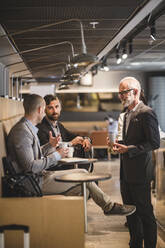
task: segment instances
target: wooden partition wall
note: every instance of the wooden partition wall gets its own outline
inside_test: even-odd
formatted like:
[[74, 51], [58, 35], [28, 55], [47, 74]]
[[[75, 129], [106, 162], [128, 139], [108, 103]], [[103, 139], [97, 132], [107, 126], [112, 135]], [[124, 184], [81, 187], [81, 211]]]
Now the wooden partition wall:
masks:
[[20, 101], [18, 101], [10, 99], [4, 98], [0, 98], [0, 121], [2, 121], [19, 115], [23, 115], [24, 113], [23, 107], [23, 103]]

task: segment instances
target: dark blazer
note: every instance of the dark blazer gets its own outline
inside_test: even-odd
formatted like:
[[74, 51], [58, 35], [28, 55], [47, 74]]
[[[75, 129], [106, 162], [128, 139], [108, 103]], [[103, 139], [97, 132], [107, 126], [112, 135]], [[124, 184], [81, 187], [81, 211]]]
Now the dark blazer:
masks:
[[[51, 131], [53, 136], [55, 137], [55, 134], [50, 124], [46, 118], [47, 117], [44, 117], [41, 123], [37, 125], [38, 129], [39, 129], [38, 134], [38, 135], [40, 142], [41, 146], [49, 142], [49, 131]], [[57, 123], [60, 130], [61, 136], [63, 141], [68, 142], [75, 138], [77, 135], [71, 132], [64, 127], [61, 123], [61, 122], [58, 121]]]
[[[39, 129], [38, 134], [38, 135], [40, 142], [41, 146], [49, 142], [49, 131], [52, 131], [52, 134], [55, 138], [55, 134], [48, 120], [44, 117], [41, 123], [37, 125], [38, 129]], [[75, 138], [78, 134], [75, 134], [71, 132], [64, 127], [61, 122], [58, 121], [57, 123], [60, 130], [61, 136], [63, 141], [65, 142], [69, 142]], [[75, 158], [76, 157], [88, 157], [88, 154], [85, 153], [84, 150], [81, 145], [76, 145], [74, 153]]]
[[121, 168], [120, 175], [121, 179], [129, 183], [142, 183], [149, 182], [152, 178], [153, 174], [152, 155], [152, 151], [160, 147], [160, 138], [157, 119], [156, 115], [151, 108], [147, 106], [142, 103], [140, 103], [137, 108], [134, 112], [132, 112], [130, 121], [126, 135], [124, 135], [123, 139], [123, 143], [128, 146], [128, 152], [121, 155]]

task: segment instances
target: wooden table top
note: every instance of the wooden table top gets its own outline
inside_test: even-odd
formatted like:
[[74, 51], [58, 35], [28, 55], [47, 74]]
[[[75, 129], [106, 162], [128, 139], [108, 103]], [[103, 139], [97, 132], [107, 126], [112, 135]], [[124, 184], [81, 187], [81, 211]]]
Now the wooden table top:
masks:
[[111, 174], [102, 174], [98, 173], [100, 174], [88, 173], [69, 173], [67, 174], [67, 173], [61, 176], [57, 176], [55, 179], [56, 181], [63, 182], [79, 182], [77, 183], [84, 182], [89, 182], [94, 181], [107, 180], [111, 178], [112, 177]]
[[96, 162], [99, 160], [95, 158], [88, 158], [74, 157], [70, 158], [66, 157], [67, 158], [62, 158], [60, 161], [60, 163], [77, 163], [81, 164], [90, 163]]

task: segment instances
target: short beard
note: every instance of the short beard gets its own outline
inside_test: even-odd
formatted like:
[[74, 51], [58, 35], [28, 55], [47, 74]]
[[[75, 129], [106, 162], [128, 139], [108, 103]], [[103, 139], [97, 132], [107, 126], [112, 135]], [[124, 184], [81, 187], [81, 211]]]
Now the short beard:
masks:
[[124, 107], [128, 107], [133, 104], [134, 100], [133, 95], [131, 95], [124, 101], [123, 99], [122, 104]]
[[47, 115], [47, 118], [52, 121], [57, 121], [58, 120], [58, 116], [56, 117], [52, 117], [54, 116]]

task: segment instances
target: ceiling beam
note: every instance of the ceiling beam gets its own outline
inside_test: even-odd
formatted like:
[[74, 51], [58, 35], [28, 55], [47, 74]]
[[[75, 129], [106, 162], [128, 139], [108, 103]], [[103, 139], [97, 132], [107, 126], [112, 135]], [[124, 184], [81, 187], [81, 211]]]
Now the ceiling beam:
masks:
[[151, 0], [137, 13], [138, 14], [134, 16], [123, 28], [101, 51], [97, 54], [97, 56], [99, 59], [99, 60], [101, 59], [113, 49], [122, 39], [128, 35], [130, 31], [131, 31], [143, 20], [157, 7], [158, 7], [161, 2], [163, 2], [163, 0], [159, 0], [155, 1], [156, 0]]

